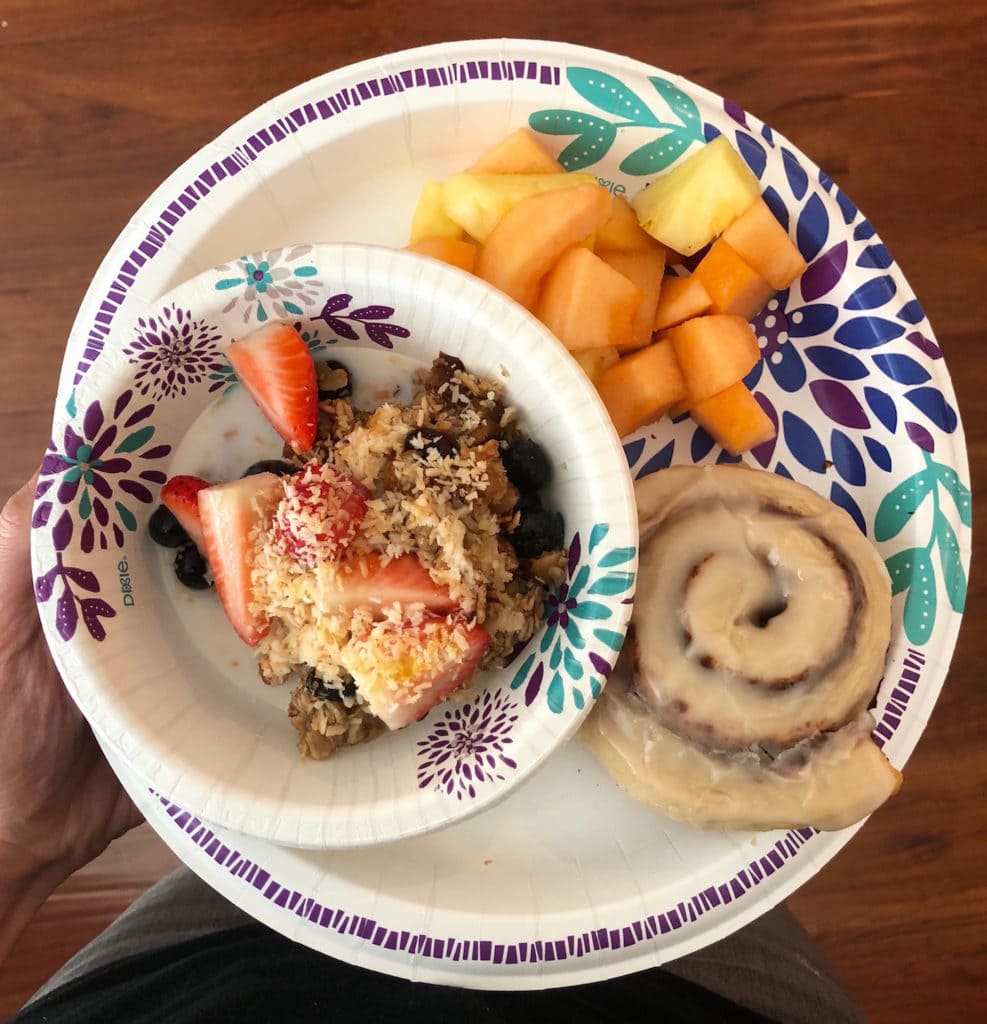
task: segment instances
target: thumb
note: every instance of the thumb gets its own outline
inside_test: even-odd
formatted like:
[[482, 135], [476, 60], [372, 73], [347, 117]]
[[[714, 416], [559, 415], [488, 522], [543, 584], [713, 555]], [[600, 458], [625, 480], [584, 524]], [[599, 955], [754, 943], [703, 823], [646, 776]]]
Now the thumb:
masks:
[[30, 524], [34, 497], [38, 476], [38, 472], [8, 499], [0, 512], [0, 603], [3, 603], [4, 591], [8, 595], [21, 588], [31, 590], [30, 547]]

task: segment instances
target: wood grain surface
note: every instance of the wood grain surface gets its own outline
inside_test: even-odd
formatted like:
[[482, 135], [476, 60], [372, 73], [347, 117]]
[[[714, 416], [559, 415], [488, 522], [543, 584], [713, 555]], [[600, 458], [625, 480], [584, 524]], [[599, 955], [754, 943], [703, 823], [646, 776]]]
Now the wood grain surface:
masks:
[[[557, 39], [609, 49], [679, 73], [735, 101], [789, 137], [834, 177], [872, 221], [922, 300], [947, 358], [965, 425], [975, 495], [987, 474], [985, 292], [987, 146], [983, 145], [987, 9], [982, 2], [817, 0], [814, 4], [702, 0], [685, 4], [576, 0], [558, 6], [508, 0], [492, 5], [414, 0], [242, 3], [132, 0], [2, 0], [0, 11], [0, 434], [6, 440], [0, 470], [0, 497], [4, 497], [36, 467], [48, 435], [57, 372], [75, 311], [105, 251], [147, 194], [184, 159], [253, 107], [296, 83], [342, 65], [408, 46], [481, 36]], [[987, 848], [985, 660], [987, 596], [979, 563], [987, 534], [977, 534], [967, 618], [940, 702], [906, 771], [904, 789], [790, 902], [871, 1019], [900, 1022], [987, 1018]], [[146, 825], [62, 887], [22, 939], [0, 978], [0, 1015], [7, 1016], [54, 969], [174, 862]]]

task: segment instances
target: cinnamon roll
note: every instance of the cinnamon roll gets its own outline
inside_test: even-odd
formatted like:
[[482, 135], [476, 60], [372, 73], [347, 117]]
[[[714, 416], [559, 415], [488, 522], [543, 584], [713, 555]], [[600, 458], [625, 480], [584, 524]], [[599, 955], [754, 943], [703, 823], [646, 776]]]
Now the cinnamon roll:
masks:
[[899, 787], [900, 777], [869, 737], [873, 722], [867, 710], [883, 674], [891, 627], [891, 584], [879, 556], [843, 510], [789, 479], [738, 466], [674, 467], [640, 481], [636, 489], [641, 540], [637, 595], [628, 642], [632, 676], [612, 679], [582, 731], [583, 738], [616, 780], [633, 795], [679, 818], [707, 827], [768, 828], [802, 825], [839, 829], [869, 813]]

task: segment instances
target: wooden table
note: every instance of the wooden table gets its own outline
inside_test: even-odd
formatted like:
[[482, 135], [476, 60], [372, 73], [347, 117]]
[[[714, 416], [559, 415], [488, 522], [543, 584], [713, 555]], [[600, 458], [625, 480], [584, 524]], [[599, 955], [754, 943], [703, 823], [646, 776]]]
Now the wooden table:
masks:
[[[730, 98], [794, 140], [838, 181], [867, 214], [896, 257], [928, 312], [951, 369], [965, 423], [975, 490], [987, 471], [987, 357], [983, 354], [986, 153], [983, 137], [987, 21], [982, 4], [821, 0], [811, 5], [695, 0], [689, 4], [604, 4], [573, 0], [549, 14], [547, 6], [505, 0], [492, 10], [449, 0], [324, 3], [284, 0], [274, 4], [100, 0], [7, 0], [0, 8], [0, 267], [0, 431], [9, 441], [0, 470], [0, 496], [5, 496], [38, 462], [48, 433], [57, 369], [75, 310], [102, 256], [140, 202], [180, 162], [257, 104], [302, 80], [350, 62], [404, 47], [481, 35], [561, 39], [620, 52], [678, 73]], [[987, 651], [982, 623], [987, 607], [982, 574], [974, 571], [966, 623], [940, 704], [907, 770], [904, 788], [823, 871], [790, 901], [874, 1021], [923, 1021], [987, 1015], [987, 891], [983, 879], [987, 811], [981, 794], [987, 759], [987, 708], [981, 674]], [[60, 962], [172, 862], [147, 831], [65, 885], [21, 942], [0, 983], [0, 1010], [5, 1016]]]

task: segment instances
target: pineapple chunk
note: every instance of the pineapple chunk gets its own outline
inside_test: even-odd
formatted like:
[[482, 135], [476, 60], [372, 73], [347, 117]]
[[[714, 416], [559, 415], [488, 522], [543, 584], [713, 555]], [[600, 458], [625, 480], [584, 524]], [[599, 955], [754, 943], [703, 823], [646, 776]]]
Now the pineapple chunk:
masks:
[[461, 227], [446, 216], [443, 206], [443, 192], [441, 182], [429, 181], [424, 186], [412, 218], [410, 241], [413, 244], [427, 238], [446, 238], [459, 240], [463, 238], [463, 231]]
[[760, 198], [760, 183], [724, 135], [718, 137], [637, 194], [631, 201], [642, 225], [655, 239], [686, 256], [696, 253]]
[[443, 204], [446, 216], [461, 227], [473, 239], [485, 243], [495, 227], [505, 214], [524, 199], [542, 193], [596, 182], [595, 176], [587, 174], [478, 174], [464, 173], [451, 176], [442, 186]]

